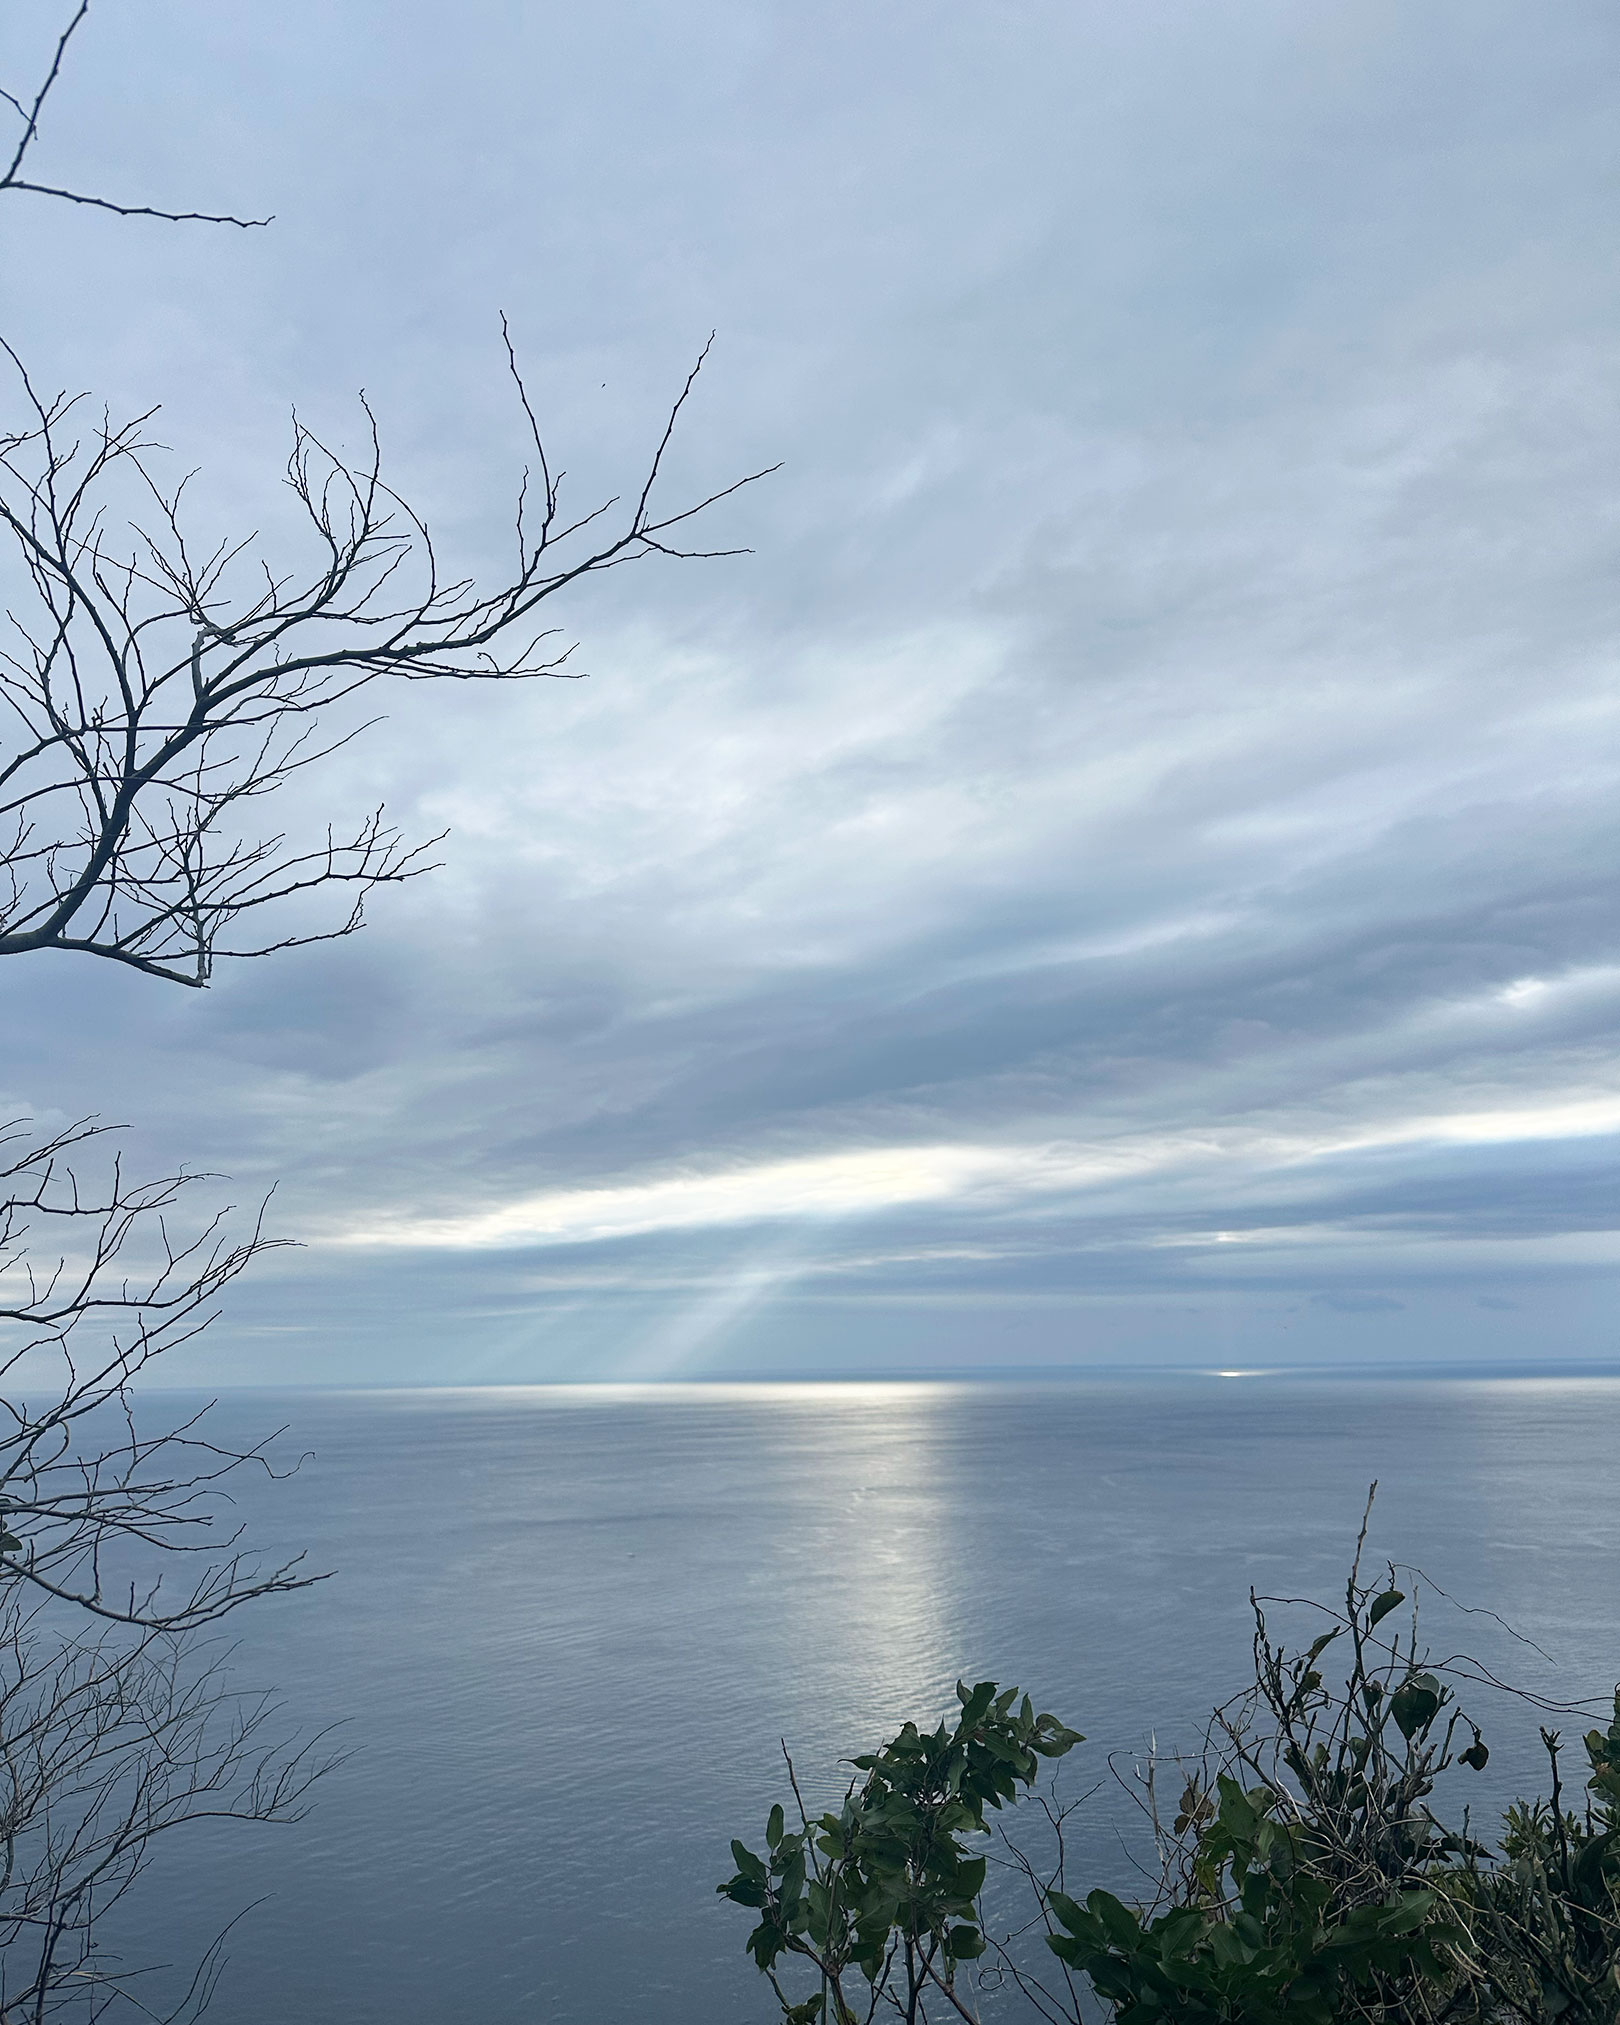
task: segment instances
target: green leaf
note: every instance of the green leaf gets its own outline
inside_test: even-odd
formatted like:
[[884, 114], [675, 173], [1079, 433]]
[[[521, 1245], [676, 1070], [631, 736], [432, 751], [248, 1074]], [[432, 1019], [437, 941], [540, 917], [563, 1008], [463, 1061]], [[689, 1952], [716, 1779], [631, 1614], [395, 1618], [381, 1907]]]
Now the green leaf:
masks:
[[1430, 1674], [1413, 1674], [1393, 1695], [1390, 1706], [1397, 1726], [1408, 1740], [1428, 1728], [1440, 1710], [1442, 1698], [1439, 1682]]
[[1069, 1896], [1057, 1889], [1049, 1889], [1045, 1895], [1046, 1901], [1061, 1924], [1075, 1935], [1089, 1936], [1094, 1932], [1096, 1924], [1093, 1915], [1084, 1910]]
[[1030, 1748], [1043, 1757], [1059, 1757], [1086, 1740], [1083, 1733], [1073, 1730], [1048, 1714], [1037, 1717], [1034, 1734], [1029, 1739]]
[[1370, 1607], [1367, 1620], [1369, 1629], [1375, 1627], [1381, 1620], [1405, 1601], [1405, 1593], [1395, 1589], [1391, 1589], [1382, 1593], [1375, 1599]]
[[1116, 1897], [1099, 1887], [1089, 1894], [1086, 1903], [1088, 1909], [1098, 1921], [1112, 1944], [1124, 1951], [1135, 1951], [1142, 1939], [1141, 1927], [1135, 1917]]
[[783, 1807], [778, 1803], [772, 1807], [766, 1827], [766, 1840], [769, 1847], [774, 1851], [782, 1841], [785, 1829], [785, 1819]]
[[1230, 1775], [1221, 1772], [1216, 1779], [1219, 1796], [1218, 1811], [1221, 1825], [1234, 1840], [1245, 1844], [1253, 1840], [1261, 1817], [1257, 1806]]
[[962, 1685], [959, 1681], [956, 1689], [963, 1702], [963, 1712], [960, 1723], [961, 1730], [972, 1729], [980, 1722], [990, 1707], [996, 1693], [995, 1682], [983, 1682], [976, 1684], [971, 1693], [964, 1693]]
[[1390, 1906], [1382, 1909], [1383, 1917], [1379, 1920], [1384, 1932], [1394, 1935], [1403, 1935], [1414, 1931], [1428, 1915], [1434, 1903], [1434, 1894], [1427, 1891], [1415, 1891], [1404, 1894]]
[[1211, 1930], [1208, 1941], [1209, 1952], [1217, 1964], [1226, 1969], [1239, 1969], [1247, 1966], [1253, 1959], [1255, 1950], [1231, 1925], [1214, 1925]]
[[767, 1881], [768, 1873], [763, 1861], [738, 1840], [733, 1839], [730, 1847], [740, 1875], [763, 1884]]

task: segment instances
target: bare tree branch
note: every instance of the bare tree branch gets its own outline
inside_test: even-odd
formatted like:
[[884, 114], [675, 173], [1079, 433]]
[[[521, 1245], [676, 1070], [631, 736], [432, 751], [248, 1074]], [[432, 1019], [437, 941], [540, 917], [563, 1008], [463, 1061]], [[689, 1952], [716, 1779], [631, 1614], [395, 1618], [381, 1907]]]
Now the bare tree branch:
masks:
[[[384, 482], [376, 423], [362, 396], [369, 448], [358, 462], [339, 455], [296, 417], [285, 476], [310, 541], [304, 562], [278, 567], [253, 553], [251, 540], [196, 542], [183, 517], [184, 479], [165, 488], [147, 414], [120, 425], [85, 418], [82, 399], [42, 395], [5, 341], [23, 413], [0, 439], [0, 531], [10, 538], [13, 569], [0, 643], [0, 711], [11, 723], [9, 750], [0, 745], [0, 957], [47, 948], [85, 952], [194, 988], [206, 985], [219, 958], [253, 956], [356, 932], [370, 891], [421, 876], [438, 839], [409, 843], [378, 808], [351, 828], [302, 843], [251, 826], [251, 807], [348, 742], [357, 729], [325, 730], [324, 718], [378, 679], [497, 682], [573, 677], [569, 649], [539, 618], [548, 601], [582, 580], [645, 558], [732, 555], [743, 551], [689, 547], [678, 530], [764, 473], [758, 472], [666, 512], [655, 495], [675, 426], [710, 347], [686, 376], [631, 504], [613, 528], [611, 500], [570, 520], [503, 320], [508, 364], [539, 472], [525, 472], [514, 506], [516, 566], [493, 588], [445, 572], [426, 518]], [[341, 914], [311, 926], [303, 902], [344, 891]], [[242, 932], [267, 911], [280, 924], [268, 933]]]
[[[499, 682], [575, 676], [545, 606], [575, 583], [644, 558], [739, 554], [691, 545], [690, 522], [765, 473], [669, 506], [660, 495], [668, 450], [714, 339], [689, 371], [647, 463], [625, 494], [568, 514], [504, 316], [504, 351], [531, 457], [514, 499], [515, 555], [491, 586], [445, 567], [426, 519], [384, 480], [376, 421], [362, 394], [366, 451], [351, 460], [295, 417], [285, 474], [306, 546], [291, 559], [262, 552], [256, 538], [199, 537], [145, 413], [116, 424], [81, 397], [43, 393], [2, 337], [0, 411], [0, 956], [76, 951], [193, 988], [207, 985], [217, 962], [348, 936], [362, 927], [368, 894], [431, 870], [439, 837], [408, 841], [377, 807], [346, 826], [289, 837], [257, 806], [360, 735], [351, 702], [378, 680]], [[158, 1357], [198, 1338], [239, 1273], [275, 1246], [260, 1212], [236, 1230], [223, 1209], [184, 1221], [201, 1176], [182, 1170], [145, 1183], [129, 1180], [102, 1125], [87, 1119], [43, 1136], [0, 1123], [0, 2025], [133, 2009], [180, 2024], [205, 2008], [221, 1963], [217, 1943], [166, 2013], [155, 2011], [98, 1943], [98, 1921], [134, 1884], [157, 1837], [198, 1818], [295, 1819], [323, 1766], [317, 1748], [279, 1741], [270, 1702], [236, 1692], [208, 1628], [247, 1602], [324, 1579], [302, 1562], [255, 1555], [231, 1515], [233, 1472], [281, 1473], [269, 1439], [246, 1448], [216, 1439], [206, 1411], [155, 1428], [137, 1411], [136, 1388]], [[27, 89], [0, 88], [0, 188], [123, 216], [258, 227], [269, 220], [117, 201], [32, 175], [41, 124], [91, 0], [79, 0]]]
[[42, 196], [127, 217], [146, 217], [168, 222], [203, 222], [251, 229], [269, 225], [271, 218], [252, 218], [124, 203], [62, 187], [35, 182], [22, 176], [24, 166], [38, 138], [41, 117], [47, 102], [58, 83], [69, 46], [88, 13], [90, 0], [82, 0], [57, 39], [43, 77], [29, 98], [0, 87], [0, 101], [16, 115], [20, 125], [9, 159], [0, 171], [0, 193], [15, 192]]
[[0, 2025], [135, 2009], [175, 2024], [201, 2015], [222, 1963], [216, 1946], [165, 2011], [150, 2008], [142, 1971], [108, 1955], [98, 1939], [101, 1919], [136, 1882], [158, 1837], [199, 1818], [271, 1821], [296, 1818], [324, 1765], [319, 1740], [301, 1745], [276, 1735], [273, 1703], [237, 1689], [207, 1629], [245, 1603], [322, 1579], [301, 1560], [262, 1559], [244, 1541], [231, 1501], [232, 1476], [245, 1467], [280, 1476], [271, 1436], [246, 1448], [214, 1438], [207, 1408], [149, 1425], [137, 1410], [136, 1386], [158, 1356], [195, 1339], [215, 1319], [220, 1295], [253, 1260], [283, 1243], [264, 1234], [262, 1208], [240, 1233], [229, 1230], [227, 1209], [185, 1215], [203, 1176], [183, 1171], [141, 1183], [128, 1179], [111, 1131], [88, 1119], [44, 1135], [0, 1125]]
[[[128, 1180], [105, 1127], [85, 1121], [43, 1138], [29, 1138], [19, 1125], [0, 1127], [0, 1560], [0, 1590], [14, 1585], [74, 1606], [99, 1620], [172, 1633], [212, 1623], [247, 1601], [318, 1580], [300, 1561], [264, 1564], [244, 1548], [222, 1492], [225, 1478], [245, 1465], [276, 1475], [271, 1437], [246, 1450], [214, 1441], [204, 1412], [151, 1432], [136, 1419], [131, 1388], [159, 1356], [197, 1338], [216, 1317], [220, 1295], [251, 1262], [286, 1243], [264, 1234], [262, 1209], [240, 1236], [228, 1231], [226, 1210], [204, 1215], [188, 1234], [176, 1230], [174, 1212], [205, 1177], [183, 1172], [140, 1184]], [[86, 1155], [101, 1154], [100, 1173], [87, 1183], [81, 1174]]]
[[211, 1948], [167, 2011], [152, 2012], [134, 1988], [151, 1970], [122, 1962], [98, 1944], [97, 1925], [136, 1882], [160, 1838], [204, 1818], [270, 1822], [300, 1819], [312, 1787], [333, 1762], [320, 1738], [296, 1746], [278, 1733], [278, 1709], [270, 1697], [238, 1691], [229, 1672], [230, 1651], [151, 1630], [135, 1637], [64, 1638], [48, 1612], [12, 1594], [0, 1601], [0, 2025], [22, 2025], [66, 2015], [100, 2017], [115, 1998], [170, 2025], [201, 2016], [217, 1978], [221, 1950]]

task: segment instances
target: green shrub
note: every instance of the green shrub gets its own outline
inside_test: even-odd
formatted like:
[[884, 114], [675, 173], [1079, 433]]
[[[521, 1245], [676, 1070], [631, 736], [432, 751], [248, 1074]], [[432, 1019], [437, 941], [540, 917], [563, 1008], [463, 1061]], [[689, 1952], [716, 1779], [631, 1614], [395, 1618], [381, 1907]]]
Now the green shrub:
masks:
[[[792, 2025], [851, 2025], [888, 1996], [911, 2021], [924, 2016], [923, 1992], [931, 1988], [960, 2013], [955, 1990], [959, 1964], [981, 1956], [987, 1947], [979, 1911], [987, 1857], [969, 1850], [963, 1838], [987, 1834], [986, 1808], [1000, 1809], [1034, 1784], [1043, 1759], [1060, 1757], [1083, 1739], [1010, 1689], [983, 1682], [970, 1691], [959, 1683], [960, 1717], [926, 1734], [909, 1722], [889, 1745], [851, 1761], [864, 1778], [850, 1786], [839, 1812], [808, 1817], [788, 1763], [799, 1827], [790, 1831], [782, 1805], [771, 1808], [762, 1855], [734, 1840], [735, 1875], [718, 1889], [761, 1915], [747, 1945]], [[814, 1993], [797, 2003], [782, 1989], [776, 1966], [784, 1955], [807, 1963], [818, 1980]], [[847, 1994], [852, 1971], [866, 1983], [865, 2002]]]
[[[1484, 1769], [1489, 1753], [1476, 1725], [1458, 1709], [1446, 1669], [1429, 1664], [1397, 1580], [1362, 1582], [1360, 1543], [1340, 1609], [1317, 1606], [1324, 1629], [1300, 1650], [1274, 1641], [1256, 1598], [1253, 1682], [1217, 1712], [1200, 1758], [1177, 1766], [1184, 1790], [1172, 1825], [1162, 1823], [1154, 1796], [1162, 1759], [1150, 1767], [1149, 1800], [1161, 1875], [1155, 1896], [1134, 1906], [1099, 1888], [1079, 1900], [1066, 1889], [1065, 1809], [1037, 1796], [1056, 1854], [1043, 1862], [985, 1811], [1011, 1809], [1035, 1790], [1043, 1759], [1061, 1758], [1083, 1739], [1009, 1688], [959, 1686], [960, 1716], [926, 1733], [909, 1722], [889, 1745], [859, 1758], [840, 1812], [808, 1817], [789, 1761], [797, 1827], [774, 1806], [760, 1855], [735, 1841], [736, 1874], [718, 1889], [760, 1915], [747, 1944], [790, 2025], [865, 2025], [876, 2017], [976, 2019], [980, 1984], [1058, 2025], [1273, 2025], [1620, 2025], [1620, 1690], [1609, 1727], [1586, 1735], [1587, 1789], [1579, 1810], [1565, 1806], [1558, 1735], [1542, 1730], [1551, 1769], [1552, 1798], [1514, 1802], [1495, 1847], [1443, 1822], [1430, 1803], [1442, 1777]], [[1001, 1932], [987, 1922], [982, 1889], [994, 1854], [1030, 1889], [1029, 1916]], [[1044, 1971], [1026, 1945], [1032, 1929], [1046, 1948]], [[790, 1990], [781, 1978], [796, 1963], [809, 1986]], [[1330, 1651], [1341, 1659], [1331, 1688], [1323, 1671]]]

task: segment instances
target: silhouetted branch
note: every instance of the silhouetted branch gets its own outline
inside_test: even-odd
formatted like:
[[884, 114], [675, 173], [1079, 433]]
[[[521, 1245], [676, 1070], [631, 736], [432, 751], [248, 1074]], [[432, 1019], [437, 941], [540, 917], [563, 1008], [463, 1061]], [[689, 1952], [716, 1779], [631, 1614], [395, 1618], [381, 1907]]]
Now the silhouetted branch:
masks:
[[[554, 629], [535, 624], [544, 605], [577, 582], [653, 555], [685, 558], [739, 553], [684, 545], [675, 531], [765, 473], [758, 472], [666, 513], [655, 498], [674, 427], [709, 348], [686, 377], [629, 509], [611, 529], [612, 499], [570, 521], [503, 320], [509, 367], [539, 470], [538, 511], [527, 471], [515, 501], [516, 567], [492, 588], [445, 572], [426, 518], [384, 482], [376, 422], [362, 396], [369, 449], [359, 462], [344, 459], [295, 416], [286, 476], [311, 543], [303, 563], [274, 566], [244, 540], [197, 543], [181, 515], [185, 481], [164, 488], [146, 414], [123, 424], [81, 419], [82, 398], [43, 397], [8, 346], [23, 417], [0, 441], [0, 527], [11, 541], [20, 595], [6, 613], [9, 640], [0, 639], [0, 702], [12, 724], [11, 751], [0, 758], [0, 956], [47, 948], [90, 953], [175, 982], [205, 986], [219, 957], [246, 957], [352, 934], [363, 924], [366, 894], [428, 871], [436, 838], [410, 843], [376, 809], [351, 828], [301, 843], [249, 826], [250, 808], [357, 736], [357, 728], [325, 729], [322, 719], [379, 678], [503, 682], [572, 676]], [[243, 934], [244, 924], [332, 890], [349, 896], [337, 918]]]
[[[690, 545], [689, 523], [763, 472], [668, 509], [658, 494], [667, 453], [710, 346], [688, 374], [634, 488], [570, 517], [503, 317], [505, 356], [535, 464], [516, 489], [516, 554], [493, 585], [445, 569], [425, 516], [384, 481], [377, 425], [362, 394], [367, 449], [354, 460], [329, 447], [295, 414], [286, 474], [307, 546], [295, 559], [262, 554], [255, 540], [198, 536], [143, 414], [116, 424], [79, 396], [45, 395], [1, 338], [11, 393], [0, 415], [0, 955], [73, 950], [197, 988], [216, 964], [355, 933], [369, 892], [425, 873], [439, 838], [407, 841], [378, 807], [345, 827], [289, 838], [255, 807], [364, 731], [343, 707], [377, 679], [493, 682], [572, 676], [545, 605], [576, 582], [646, 557], [731, 554]], [[206, 1629], [247, 1601], [321, 1580], [302, 1563], [256, 1558], [230, 1516], [229, 1479], [245, 1467], [277, 1474], [267, 1441], [245, 1448], [214, 1440], [206, 1410], [156, 1430], [137, 1413], [134, 1389], [156, 1359], [207, 1329], [224, 1290], [267, 1249], [261, 1214], [234, 1232], [224, 1210], [178, 1226], [198, 1177], [186, 1171], [132, 1183], [94, 1120], [41, 1136], [0, 1128], [0, 2025], [148, 2007], [96, 1943], [97, 1921], [136, 1881], [156, 1836], [197, 1818], [294, 1818], [321, 1764], [268, 1735], [271, 1705], [233, 1690]], [[269, 221], [117, 201], [32, 177], [32, 151], [90, 0], [80, 0], [26, 90], [1, 89], [0, 188], [129, 216], [253, 227]], [[210, 1996], [221, 1958], [216, 1943], [168, 2019], [196, 2018]]]
[[228, 1231], [225, 1211], [203, 1217], [189, 1234], [177, 1232], [172, 1213], [202, 1177], [184, 1173], [133, 1184], [109, 1149], [94, 1183], [78, 1172], [88, 1152], [102, 1152], [106, 1130], [89, 1120], [35, 1140], [14, 1124], [0, 1133], [0, 1578], [111, 1622], [173, 1632], [213, 1622], [252, 1598], [305, 1585], [314, 1578], [298, 1560], [266, 1566], [244, 1550], [233, 1523], [222, 1517], [220, 1485], [245, 1465], [275, 1473], [268, 1440], [245, 1450], [215, 1442], [201, 1413], [153, 1433], [137, 1422], [129, 1389], [157, 1357], [197, 1337], [215, 1317], [219, 1296], [253, 1260], [285, 1242], [265, 1236], [261, 1212], [241, 1235]]
[[0, 192], [28, 193], [129, 217], [146, 217], [168, 222], [205, 222], [249, 229], [269, 225], [270, 218], [244, 218], [230, 214], [171, 210], [148, 205], [129, 204], [67, 188], [44, 184], [26, 178], [21, 172], [38, 139], [41, 119], [47, 102], [58, 83], [69, 46], [88, 13], [90, 0], [82, 0], [55, 42], [41, 81], [30, 94], [16, 94], [0, 86], [0, 100], [21, 122], [10, 155], [0, 173]]
[[[65, 2014], [97, 2019], [116, 1995], [153, 2017], [130, 1987], [147, 1971], [108, 1955], [96, 1942], [96, 1926], [135, 1883], [160, 1837], [203, 1818], [282, 1822], [300, 1818], [313, 1783], [330, 1767], [320, 1738], [295, 1747], [278, 1735], [274, 1701], [232, 1687], [227, 1652], [161, 1633], [64, 1639], [48, 1612], [11, 1594], [0, 1600], [0, 2025], [19, 2025]], [[167, 2021], [199, 2017], [212, 1990], [220, 1961], [218, 1945], [205, 1955]]]

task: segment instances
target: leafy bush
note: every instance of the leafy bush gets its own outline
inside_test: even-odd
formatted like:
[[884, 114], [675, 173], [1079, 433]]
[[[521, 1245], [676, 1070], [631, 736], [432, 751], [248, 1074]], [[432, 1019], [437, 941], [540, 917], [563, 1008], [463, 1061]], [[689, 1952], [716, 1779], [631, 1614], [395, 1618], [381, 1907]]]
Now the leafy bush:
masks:
[[[988, 1859], [970, 1852], [962, 1838], [987, 1834], [986, 1807], [999, 1809], [1035, 1783], [1043, 1759], [1060, 1757], [1083, 1739], [1047, 1714], [1036, 1715], [1028, 1698], [983, 1682], [970, 1691], [959, 1684], [959, 1720], [925, 1734], [910, 1722], [886, 1747], [851, 1761], [864, 1779], [850, 1787], [838, 1812], [809, 1818], [788, 1761], [799, 1827], [790, 1831], [780, 1803], [769, 1812], [763, 1856], [733, 1841], [737, 1873], [719, 1889], [733, 1901], [761, 1912], [747, 1948], [769, 1979], [789, 2025], [852, 2025], [886, 1995], [909, 2021], [923, 2016], [923, 1992], [931, 1987], [955, 2010], [969, 2016], [955, 1992], [958, 1964], [981, 1956], [987, 1948], [978, 1906]], [[819, 1988], [795, 2003], [778, 1980], [777, 1964], [784, 1955], [801, 1959], [817, 1974]], [[868, 2000], [857, 2008], [845, 1990], [851, 1970], [866, 1978]]]
[[[719, 1891], [760, 1914], [747, 1945], [790, 2025], [865, 2025], [875, 2017], [975, 2019], [980, 1985], [994, 1985], [1054, 2025], [1266, 2025], [1620, 2025], [1620, 1690], [1610, 1725], [1586, 1735], [1587, 1791], [1579, 1811], [1565, 1806], [1558, 1734], [1541, 1730], [1551, 1769], [1552, 1798], [1514, 1802], [1495, 1847], [1441, 1821], [1429, 1801], [1445, 1774], [1484, 1769], [1489, 1753], [1477, 1727], [1458, 1707], [1447, 1669], [1430, 1664], [1396, 1578], [1364, 1584], [1359, 1543], [1341, 1608], [1314, 1607], [1324, 1628], [1301, 1650], [1274, 1641], [1256, 1598], [1253, 1683], [1217, 1712], [1202, 1754], [1183, 1775], [1180, 1808], [1167, 1828], [1148, 1784], [1161, 1879], [1151, 1902], [1132, 1906], [1100, 1887], [1079, 1900], [1066, 1889], [1065, 1808], [1036, 1795], [1057, 1852], [1044, 1862], [987, 1815], [1031, 1796], [1042, 1766], [1084, 1740], [1010, 1688], [959, 1686], [959, 1719], [926, 1733], [910, 1722], [882, 1750], [859, 1757], [840, 1812], [808, 1817], [789, 1761], [797, 1824], [773, 1807], [761, 1855], [734, 1841], [736, 1873]], [[982, 1887], [995, 1856], [1033, 1893], [1031, 1918], [1001, 1932], [987, 1922]], [[811, 1971], [810, 1988], [790, 1992], [781, 1975], [796, 1960]], [[1044, 1971], [1021, 1942], [1032, 1926], [1046, 1946]], [[1342, 1679], [1330, 1688], [1322, 1668], [1331, 1649], [1342, 1657]]]

